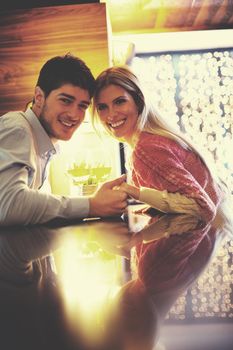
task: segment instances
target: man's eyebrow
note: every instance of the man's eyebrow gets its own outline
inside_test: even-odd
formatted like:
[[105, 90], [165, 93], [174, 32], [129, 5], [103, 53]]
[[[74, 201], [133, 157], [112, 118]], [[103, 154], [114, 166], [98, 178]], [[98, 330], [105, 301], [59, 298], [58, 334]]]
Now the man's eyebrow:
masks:
[[86, 100], [81, 100], [80, 102], [85, 104], [89, 106], [91, 102]]
[[75, 97], [66, 93], [60, 93], [59, 96], [63, 97], [61, 96], [66, 97], [73, 100], [75, 99]]
[[[75, 97], [72, 95], [70, 95], [66, 93], [60, 93], [59, 96], [68, 98], [72, 100], [75, 100]], [[85, 104], [90, 105], [90, 101], [88, 100], [89, 101], [85, 100], [81, 100], [80, 102]]]

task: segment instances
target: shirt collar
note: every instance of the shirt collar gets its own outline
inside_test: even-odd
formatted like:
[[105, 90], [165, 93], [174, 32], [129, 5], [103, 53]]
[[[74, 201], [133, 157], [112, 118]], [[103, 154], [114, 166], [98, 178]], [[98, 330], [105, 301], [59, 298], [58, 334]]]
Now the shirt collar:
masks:
[[40, 122], [38, 118], [32, 110], [31, 108], [28, 108], [25, 113], [25, 117], [33, 130], [35, 137], [37, 141], [39, 153], [40, 155], [49, 154], [54, 154], [58, 152], [59, 151], [59, 147], [58, 145], [54, 145], [43, 127]]

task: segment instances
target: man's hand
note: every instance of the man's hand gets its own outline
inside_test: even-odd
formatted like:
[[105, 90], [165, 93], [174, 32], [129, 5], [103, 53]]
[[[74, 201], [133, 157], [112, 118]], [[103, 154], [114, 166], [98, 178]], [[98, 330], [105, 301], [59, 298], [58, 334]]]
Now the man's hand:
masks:
[[119, 215], [123, 213], [127, 206], [127, 200], [128, 196], [124, 189], [119, 188], [126, 179], [126, 175], [122, 175], [122, 176], [114, 180], [106, 182], [102, 185], [99, 189], [90, 199], [90, 207], [89, 216], [98, 216], [103, 217], [115, 215]]

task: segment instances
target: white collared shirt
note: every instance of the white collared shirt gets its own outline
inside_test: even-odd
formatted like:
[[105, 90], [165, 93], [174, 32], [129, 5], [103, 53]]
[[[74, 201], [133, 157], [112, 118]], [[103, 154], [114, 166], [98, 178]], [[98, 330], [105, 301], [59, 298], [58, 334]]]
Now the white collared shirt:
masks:
[[10, 112], [0, 117], [0, 225], [31, 224], [43, 223], [57, 217], [64, 218], [82, 218], [87, 216], [89, 211], [89, 199], [84, 197], [72, 198], [44, 193], [39, 191], [45, 181], [46, 175], [46, 169], [51, 156], [57, 153], [57, 147], [53, 145], [49, 137], [36, 116], [30, 108], [25, 112]]

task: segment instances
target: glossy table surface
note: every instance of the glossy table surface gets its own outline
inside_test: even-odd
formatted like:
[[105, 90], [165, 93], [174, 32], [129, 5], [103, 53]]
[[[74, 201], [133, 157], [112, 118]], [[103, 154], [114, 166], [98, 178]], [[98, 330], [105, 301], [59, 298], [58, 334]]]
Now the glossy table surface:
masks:
[[0, 228], [0, 348], [4, 350], [20, 349], [25, 350], [49, 349], [68, 350], [140, 350], [159, 349], [158, 341], [169, 311], [177, 300], [202, 274], [226, 239], [226, 230], [223, 222], [206, 223], [200, 222], [195, 218], [185, 215], [166, 215], [159, 213], [142, 214], [139, 206], [130, 206], [127, 215], [120, 217], [67, 222], [63, 221], [55, 221], [45, 225]]

